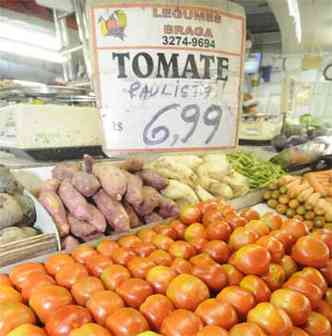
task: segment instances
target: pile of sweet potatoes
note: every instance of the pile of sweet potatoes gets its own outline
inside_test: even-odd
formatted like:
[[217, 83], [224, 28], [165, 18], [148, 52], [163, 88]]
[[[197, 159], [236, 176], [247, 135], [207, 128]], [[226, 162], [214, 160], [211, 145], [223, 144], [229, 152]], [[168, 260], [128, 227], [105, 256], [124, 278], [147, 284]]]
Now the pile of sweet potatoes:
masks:
[[82, 164], [76, 163], [59, 163], [52, 171], [52, 178], [44, 182], [39, 193], [39, 200], [52, 217], [57, 226], [65, 244], [91, 240], [111, 230], [118, 232], [123, 232], [140, 225], [159, 221], [166, 218], [177, 216], [178, 208], [175, 202], [161, 195], [159, 191], [168, 186], [168, 180], [153, 171], [145, 170], [143, 160], [137, 159], [129, 159], [117, 166], [109, 163], [95, 163], [91, 157], [85, 156]]

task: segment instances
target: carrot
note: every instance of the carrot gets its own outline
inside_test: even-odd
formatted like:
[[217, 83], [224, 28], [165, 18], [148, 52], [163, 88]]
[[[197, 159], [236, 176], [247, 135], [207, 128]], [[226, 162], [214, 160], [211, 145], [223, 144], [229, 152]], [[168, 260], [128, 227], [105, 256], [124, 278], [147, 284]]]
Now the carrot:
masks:
[[296, 178], [298, 179], [294, 180], [286, 185], [286, 187], [288, 191], [288, 196], [292, 198], [294, 198], [290, 196], [293, 194], [293, 189], [294, 191], [295, 186], [297, 186], [301, 184], [302, 180], [301, 178]]
[[307, 199], [306, 204], [307, 205], [308, 205], [315, 208], [316, 204], [321, 197], [322, 195], [319, 193], [314, 193]]
[[294, 198], [298, 197], [301, 192], [310, 187], [309, 182], [308, 184], [305, 180], [302, 184], [295, 185], [292, 189], [289, 194], [290, 198]]
[[323, 193], [324, 192], [324, 188], [322, 186], [317, 180], [315, 173], [306, 173], [304, 177], [314, 189], [316, 193], [317, 192]]
[[298, 201], [300, 202], [304, 202], [314, 193], [314, 189], [311, 187], [310, 187], [306, 189], [301, 192], [298, 196]]

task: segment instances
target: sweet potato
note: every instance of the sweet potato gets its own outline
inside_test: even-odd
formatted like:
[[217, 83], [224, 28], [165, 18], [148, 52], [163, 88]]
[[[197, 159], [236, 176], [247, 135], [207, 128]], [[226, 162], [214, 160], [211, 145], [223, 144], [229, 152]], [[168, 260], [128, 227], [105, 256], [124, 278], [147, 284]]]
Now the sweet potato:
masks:
[[153, 188], [148, 186], [144, 186], [143, 189], [143, 202], [137, 207], [135, 207], [136, 212], [141, 216], [145, 216], [150, 214], [159, 206], [161, 198], [161, 196], [157, 190]]
[[61, 181], [68, 178], [69, 179], [71, 179], [75, 173], [80, 171], [80, 164], [78, 163], [65, 163], [63, 162], [58, 164], [53, 168], [52, 173], [52, 177]]
[[112, 199], [102, 188], [93, 197], [93, 198], [98, 208], [102, 213], [105, 217], [108, 223], [115, 231], [119, 232], [128, 231], [130, 228], [130, 220], [128, 215], [126, 211], [121, 203]]
[[95, 159], [91, 156], [87, 154], [86, 153], [83, 157], [82, 168], [83, 171], [89, 174], [92, 174], [93, 171], [93, 167], [95, 163]]
[[128, 159], [120, 164], [120, 168], [132, 173], [134, 173], [138, 172], [142, 170], [144, 165], [144, 160], [141, 158], [128, 158]]
[[158, 210], [159, 215], [163, 218], [175, 217], [179, 215], [179, 209], [177, 205], [173, 200], [165, 198], [166, 197], [161, 197], [159, 208], [159, 212]]
[[164, 219], [158, 214], [159, 213], [153, 212], [151, 214], [144, 216], [144, 220], [145, 224], [156, 223], [160, 222]]
[[78, 238], [82, 238], [93, 234], [96, 233], [96, 228], [91, 224], [77, 219], [70, 214], [67, 217], [68, 222], [70, 226], [70, 231], [74, 236]]
[[103, 234], [99, 232], [98, 232], [91, 234], [92, 235], [82, 237], [81, 239], [85, 242], [91, 241], [99, 238], [103, 236]]
[[57, 179], [53, 178], [51, 178], [42, 183], [42, 184], [40, 188], [39, 193], [51, 191], [52, 192], [57, 192], [57, 191], [59, 187], [61, 182]]
[[52, 217], [57, 227], [61, 237], [63, 237], [69, 234], [70, 228], [66, 215], [66, 211], [62, 202], [58, 195], [54, 192], [50, 191], [40, 193], [39, 198], [40, 202]]
[[162, 176], [153, 170], [145, 169], [144, 170], [138, 173], [138, 174], [142, 179], [145, 185], [152, 187], [158, 190], [161, 190], [167, 187], [168, 183], [168, 179]]
[[102, 212], [95, 207], [94, 205], [90, 204], [88, 204], [88, 207], [91, 217], [88, 222], [94, 226], [97, 230], [98, 232], [102, 233], [106, 231], [107, 223], [106, 224], [106, 219]]
[[98, 180], [94, 175], [84, 172], [78, 172], [73, 175], [71, 182], [74, 187], [83, 195], [86, 197], [90, 197], [94, 195], [98, 190], [100, 188], [100, 184]]
[[130, 221], [130, 227], [133, 228], [143, 225], [143, 223], [136, 213], [132, 206], [125, 202], [124, 205], [124, 207], [129, 217]]
[[130, 204], [135, 207], [138, 207], [143, 201], [143, 183], [142, 179], [138, 176], [128, 173], [126, 173], [127, 179], [127, 190], [125, 196], [125, 200]]
[[80, 245], [80, 244], [79, 240], [70, 235], [68, 236], [62, 240], [62, 249], [67, 251], [71, 251], [72, 250], [78, 246]]
[[107, 194], [112, 198], [118, 201], [120, 201], [126, 192], [127, 188], [127, 178], [123, 171], [117, 167], [104, 164], [106, 165], [93, 165], [93, 171], [94, 175], [98, 178], [100, 183], [104, 189]]

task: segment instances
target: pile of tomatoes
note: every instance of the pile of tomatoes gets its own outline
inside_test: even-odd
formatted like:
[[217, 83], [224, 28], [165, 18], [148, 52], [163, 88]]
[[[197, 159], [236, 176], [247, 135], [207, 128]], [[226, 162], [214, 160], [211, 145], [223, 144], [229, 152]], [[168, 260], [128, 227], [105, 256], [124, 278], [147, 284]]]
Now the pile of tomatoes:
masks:
[[60, 254], [49, 257], [44, 264], [28, 263], [15, 266], [9, 275], [0, 274], [0, 336], [151, 336], [155, 335], [174, 336], [327, 336], [331, 335], [332, 311], [332, 277], [332, 231], [323, 229], [310, 233], [304, 222], [295, 219], [283, 220], [278, 214], [268, 213], [262, 216], [250, 209], [237, 214], [232, 207], [222, 201], [203, 203], [182, 209], [180, 217], [167, 223], [141, 229], [137, 234], [124, 236], [116, 241], [102, 240], [96, 248], [86, 245], [81, 245], [69, 254]]

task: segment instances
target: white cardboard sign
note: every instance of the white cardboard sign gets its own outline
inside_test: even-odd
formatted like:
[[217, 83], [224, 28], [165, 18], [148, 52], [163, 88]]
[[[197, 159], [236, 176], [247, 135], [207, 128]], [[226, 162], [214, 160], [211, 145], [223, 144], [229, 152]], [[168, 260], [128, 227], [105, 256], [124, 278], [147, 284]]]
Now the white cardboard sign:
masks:
[[240, 90], [245, 48], [245, 20], [243, 16], [224, 12], [217, 8], [165, 5], [128, 4], [119, 6], [96, 7], [91, 10], [98, 104], [101, 112], [107, 149], [114, 152], [175, 151], [189, 151], [232, 147], [237, 145], [240, 108]]

